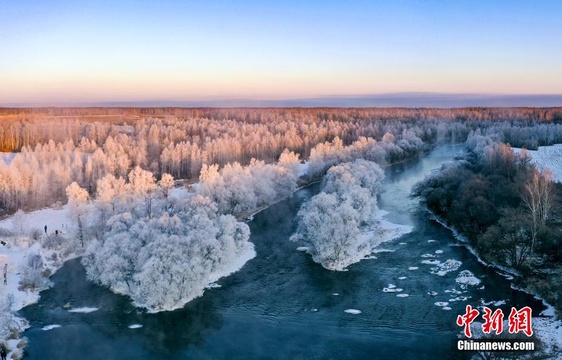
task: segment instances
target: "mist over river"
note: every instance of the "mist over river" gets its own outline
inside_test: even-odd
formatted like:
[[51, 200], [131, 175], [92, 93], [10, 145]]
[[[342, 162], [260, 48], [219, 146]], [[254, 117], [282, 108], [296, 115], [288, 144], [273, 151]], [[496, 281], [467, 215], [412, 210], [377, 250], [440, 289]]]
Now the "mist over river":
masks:
[[[508, 314], [511, 307], [531, 306], [535, 315], [543, 309], [541, 302], [526, 294], [512, 289], [508, 280], [478, 262], [453, 236], [449, 230], [432, 220], [415, 199], [409, 197], [411, 187], [445, 162], [452, 160], [463, 146], [443, 146], [422, 157], [385, 168], [384, 190], [379, 199], [379, 207], [388, 212], [387, 219], [395, 223], [414, 226], [411, 233], [382, 245], [372, 259], [363, 260], [343, 272], [329, 271], [312, 261], [310, 255], [296, 250], [297, 245], [288, 240], [295, 229], [295, 217], [301, 205], [319, 191], [319, 183], [300, 190], [290, 197], [256, 214], [249, 224], [257, 255], [239, 271], [219, 281], [220, 287], [206, 290], [203, 296], [190, 302], [181, 310], [151, 314], [131, 306], [129, 299], [87, 281], [79, 259], [68, 261], [51, 279], [55, 286], [42, 292], [40, 301], [21, 310], [20, 314], [30, 321], [31, 327], [22, 334], [29, 339], [26, 359], [263, 359], [423, 359], [460, 358], [464, 355], [455, 350], [457, 336], [462, 329], [456, 325], [456, 316], [463, 313], [468, 303], [474, 307], [494, 301]], [[480, 283], [468, 286], [457, 282], [459, 272], [469, 270]], [[439, 273], [435, 263], [448, 261], [461, 266], [449, 272]], [[82, 312], [69, 312], [77, 308], [87, 308]]]

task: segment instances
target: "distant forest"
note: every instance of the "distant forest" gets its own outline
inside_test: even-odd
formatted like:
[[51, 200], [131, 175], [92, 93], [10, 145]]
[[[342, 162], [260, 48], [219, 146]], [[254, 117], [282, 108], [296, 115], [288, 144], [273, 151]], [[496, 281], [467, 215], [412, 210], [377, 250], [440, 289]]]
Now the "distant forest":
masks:
[[285, 149], [300, 155], [300, 159], [315, 162], [312, 167], [321, 172], [339, 162], [335, 153], [359, 140], [358, 148], [372, 147], [373, 141], [384, 145], [381, 159], [374, 159], [379, 164], [396, 162], [426, 150], [439, 143], [460, 143], [475, 135], [487, 136], [498, 142], [504, 142], [514, 146], [531, 148], [562, 142], [562, 108], [470, 108], [448, 109], [402, 108], [164, 108], [0, 108], [0, 152], [19, 152], [11, 161], [0, 161], [0, 213], [11, 213], [21, 208], [30, 210], [50, 205], [57, 201], [67, 202], [66, 187], [74, 181], [92, 195], [96, 193], [98, 180], [109, 174], [124, 178], [137, 166], [152, 173], [159, 180], [165, 172], [177, 179], [197, 179], [204, 165], [217, 165], [221, 168], [230, 163], [249, 164], [254, 159], [270, 163], [276, 162]]

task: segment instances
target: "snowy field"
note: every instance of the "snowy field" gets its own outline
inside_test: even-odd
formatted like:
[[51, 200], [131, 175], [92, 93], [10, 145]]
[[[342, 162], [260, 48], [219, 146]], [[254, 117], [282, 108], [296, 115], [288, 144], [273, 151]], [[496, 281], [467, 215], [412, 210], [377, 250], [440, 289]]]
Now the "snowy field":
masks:
[[[539, 150], [528, 150], [528, 152], [531, 157], [533, 162], [541, 169], [546, 169], [546, 168], [551, 170], [554, 178], [556, 182], [562, 182], [562, 144], [558, 144], [550, 146], [542, 146], [537, 149]], [[523, 149], [517, 148], [513, 148], [514, 153], [518, 153]]]

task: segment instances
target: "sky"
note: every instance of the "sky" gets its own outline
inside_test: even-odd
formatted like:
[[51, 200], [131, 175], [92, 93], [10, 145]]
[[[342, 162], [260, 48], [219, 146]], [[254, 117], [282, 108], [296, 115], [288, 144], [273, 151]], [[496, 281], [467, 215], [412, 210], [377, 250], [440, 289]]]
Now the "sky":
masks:
[[361, 1], [249, 1], [182, 0], [152, 1], [116, 1], [0, 0], [0, 105], [23, 104], [47, 105], [114, 102], [140, 102], [201, 101], [229, 99], [276, 100], [411, 93], [519, 95], [562, 95], [562, 1], [501, 1], [475, 0], [435, 1], [431, 0]]

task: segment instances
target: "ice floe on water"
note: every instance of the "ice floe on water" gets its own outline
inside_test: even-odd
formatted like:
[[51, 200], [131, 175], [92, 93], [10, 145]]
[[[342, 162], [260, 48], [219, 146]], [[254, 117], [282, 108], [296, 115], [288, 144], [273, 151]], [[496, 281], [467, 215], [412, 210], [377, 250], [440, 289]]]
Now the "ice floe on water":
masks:
[[399, 245], [406, 245], [406, 243], [402, 242], [400, 242]]
[[432, 269], [431, 273], [439, 276], [443, 276], [450, 272], [456, 271], [462, 264], [462, 262], [457, 260], [449, 259], [444, 262], [440, 263], [436, 267]]
[[459, 297], [449, 299], [449, 302], [463, 301], [467, 301], [467, 300], [472, 297], [470, 296], [457, 296]]
[[400, 280], [404, 280], [408, 278], [405, 276], [400, 277], [398, 279]]
[[424, 254], [420, 256], [423, 258], [433, 258], [436, 256], [432, 254]]
[[334, 293], [331, 295], [335, 296], [339, 296], [339, 293]]
[[480, 299], [481, 305], [485, 306], [489, 306], [491, 305], [495, 307], [500, 307], [498, 306], [506, 305], [506, 300], [502, 300], [485, 302], [484, 299]]
[[460, 291], [454, 288], [450, 290], [446, 290], [443, 292], [448, 293], [450, 293], [458, 295], [462, 294], [463, 292]]
[[437, 240], [431, 239], [426, 241], [429, 243], [437, 242]]
[[303, 246], [299, 247], [296, 248], [297, 251], [301, 251], [305, 252], [309, 250], [309, 247]]
[[361, 312], [360, 310], [354, 309], [348, 309], [344, 310], [345, 313], [354, 314], [360, 314]]
[[387, 287], [383, 288], [382, 292], [389, 293], [399, 292], [403, 291], [403, 289], [395, 287], [397, 286], [393, 284], [389, 284]]
[[131, 324], [133, 325], [129, 325], [128, 328], [131, 329], [136, 329], [141, 328], [144, 326], [140, 324]]
[[481, 280], [476, 277], [473, 273], [468, 270], [464, 270], [460, 272], [455, 281], [460, 285], [461, 289], [466, 289], [467, 286], [476, 286], [480, 284]]
[[62, 326], [58, 324], [51, 324], [53, 325], [48, 325], [41, 328], [41, 330], [46, 331], [57, 328], [59, 328]]
[[439, 294], [435, 291], [428, 291], [428, 295], [435, 296]]
[[442, 306], [442, 310], [452, 310], [452, 308], [447, 306], [443, 307]]
[[443, 252], [443, 250], [437, 250], [436, 249], [435, 254], [442, 254]]
[[100, 310], [98, 309], [100, 308], [92, 307], [82, 307], [78, 308], [74, 308], [67, 311], [69, 312], [76, 313], [89, 313]]
[[434, 303], [436, 306], [443, 307], [447, 306], [450, 304], [447, 302], [436, 302]]
[[432, 259], [430, 260], [422, 260], [421, 262], [422, 264], [431, 265], [438, 265], [442, 263], [438, 260]]
[[408, 270], [412, 271], [420, 269], [418, 268], [420, 267], [411, 266], [413, 267], [409, 267]]
[[403, 294], [397, 294], [396, 297], [400, 297], [402, 298], [409, 297], [409, 294], [401, 293]]

